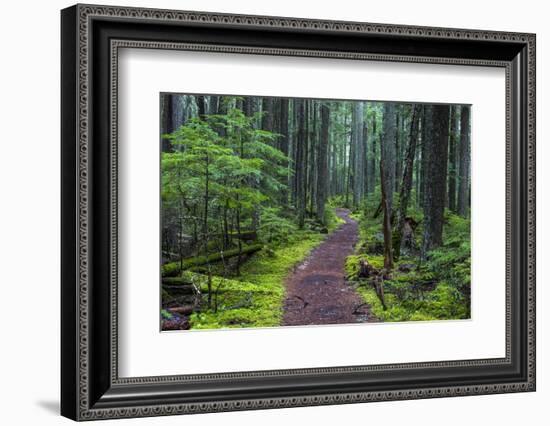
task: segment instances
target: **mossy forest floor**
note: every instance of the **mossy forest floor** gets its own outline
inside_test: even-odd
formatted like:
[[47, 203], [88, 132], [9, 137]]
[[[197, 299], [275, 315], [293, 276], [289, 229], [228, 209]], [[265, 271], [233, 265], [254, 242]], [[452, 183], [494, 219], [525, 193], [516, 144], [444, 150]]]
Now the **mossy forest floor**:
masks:
[[[421, 210], [413, 210], [410, 215], [418, 225], [411, 236], [409, 244], [405, 247], [401, 246], [401, 255], [390, 272], [384, 271], [384, 243], [381, 227], [381, 217], [375, 217], [377, 199], [374, 197], [366, 202], [366, 208], [352, 215], [360, 224], [360, 236], [353, 255], [348, 257], [346, 263], [346, 272], [348, 283], [354, 286], [370, 309], [372, 314], [382, 322], [393, 322], [435, 320], [457, 320], [470, 318], [470, 220], [454, 214], [446, 209], [443, 232], [443, 245], [428, 253], [424, 262], [420, 258], [423, 230], [423, 218]], [[377, 278], [366, 278], [360, 276], [360, 268], [361, 260], [366, 261], [376, 270], [383, 273], [378, 277], [383, 289], [383, 299], [376, 289], [375, 282]]]
[[[250, 253], [240, 265], [238, 272], [228, 267], [231, 262], [213, 262], [207, 266], [195, 267], [192, 261], [184, 271], [175, 270], [177, 264], [165, 265], [163, 270], [168, 276], [163, 277], [163, 306], [161, 318], [163, 330], [267, 327], [293, 325], [339, 324], [357, 322], [384, 322], [459, 319], [470, 319], [470, 222], [448, 212], [445, 217], [444, 245], [430, 253], [425, 262], [420, 261], [419, 253], [422, 231], [422, 215], [418, 211], [414, 216], [418, 223], [408, 247], [403, 250], [392, 271], [383, 270], [383, 240], [380, 217], [375, 217], [376, 203], [375, 198], [362, 209], [354, 212], [332, 206], [329, 213], [328, 229], [318, 229], [314, 223], [302, 230], [292, 229], [292, 238], [270, 245], [249, 244]], [[360, 264], [366, 262], [379, 274], [368, 278], [361, 275]], [[200, 292], [200, 303], [195, 303]], [[196, 300], [190, 308], [190, 300]]]
[[[190, 314], [182, 318], [170, 308], [178, 305], [178, 299], [164, 290], [162, 317], [163, 329], [208, 329], [231, 328], [270, 327], [281, 325], [283, 314], [283, 303], [285, 296], [285, 281], [290, 271], [301, 263], [325, 238], [328, 234], [309, 228], [302, 230], [292, 230], [292, 238], [287, 241], [281, 242], [274, 248], [266, 246], [260, 251], [255, 253], [242, 264], [238, 276], [228, 272], [223, 277], [220, 265], [212, 265], [209, 272], [202, 269], [198, 272], [184, 271], [179, 276], [184, 284], [193, 283], [202, 293], [202, 304]], [[212, 295], [209, 309], [207, 302], [208, 282], [208, 273], [212, 274]], [[337, 219], [330, 223], [327, 231], [331, 233], [340, 223]]]

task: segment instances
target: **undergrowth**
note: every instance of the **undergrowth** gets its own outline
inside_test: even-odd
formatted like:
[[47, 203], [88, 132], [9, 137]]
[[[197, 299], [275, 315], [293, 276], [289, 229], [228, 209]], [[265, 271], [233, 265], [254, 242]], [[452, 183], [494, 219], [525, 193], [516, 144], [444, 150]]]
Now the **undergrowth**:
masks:
[[292, 267], [300, 263], [325, 237], [321, 234], [307, 230], [305, 231], [296, 231], [291, 241], [257, 253], [241, 266], [240, 276], [229, 279], [214, 277], [213, 287], [220, 285], [219, 290], [217, 312], [213, 309], [199, 311], [192, 314], [190, 320], [192, 329], [243, 328], [254, 327], [268, 327], [280, 325], [283, 312], [282, 304], [285, 296], [284, 281]]
[[[364, 259], [378, 271], [383, 270], [384, 258], [384, 243], [381, 224], [382, 214], [375, 218], [374, 214], [379, 204], [379, 194], [375, 193], [361, 206], [354, 211], [352, 215], [359, 223], [359, 240], [354, 254], [348, 257], [346, 263], [347, 280], [355, 284], [358, 292], [370, 307], [372, 314], [384, 322], [461, 319], [470, 319], [470, 221], [446, 210], [444, 228], [443, 245], [428, 253], [426, 261], [420, 262], [420, 249], [422, 242], [423, 229], [422, 222], [423, 218], [422, 210], [410, 208], [407, 214], [419, 223], [414, 233], [413, 248], [403, 253], [391, 272], [383, 282], [385, 309], [376, 291], [373, 279], [358, 278], [360, 260]], [[394, 200], [394, 210], [398, 207], [397, 200]]]

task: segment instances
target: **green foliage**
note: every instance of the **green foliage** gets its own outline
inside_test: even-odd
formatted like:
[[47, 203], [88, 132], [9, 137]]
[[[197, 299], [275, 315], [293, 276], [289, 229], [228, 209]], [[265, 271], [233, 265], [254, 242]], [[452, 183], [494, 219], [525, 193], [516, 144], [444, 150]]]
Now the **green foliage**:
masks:
[[443, 282], [438, 285], [436, 289], [428, 293], [422, 298], [407, 298], [403, 300], [399, 300], [395, 294], [388, 292], [385, 293], [385, 298], [387, 309], [384, 309], [373, 287], [366, 282], [362, 282], [358, 289], [358, 291], [365, 301], [370, 305], [372, 313], [380, 320], [386, 322], [394, 322], [455, 319], [466, 319], [470, 318], [470, 311], [469, 306], [465, 305], [463, 300], [453, 287]]
[[[348, 257], [346, 263], [346, 273], [349, 280], [359, 282], [358, 291], [371, 308], [372, 313], [382, 321], [407, 321], [461, 319], [470, 318], [470, 221], [446, 210], [444, 228], [443, 245], [428, 253], [427, 260], [421, 264], [418, 257], [402, 256], [388, 278], [383, 283], [386, 306], [385, 311], [370, 280], [358, 279], [359, 261], [365, 259], [378, 270], [383, 269], [383, 257], [380, 253], [383, 248], [383, 239], [380, 232], [382, 219], [372, 217], [376, 207], [372, 201], [367, 200], [362, 211], [353, 215], [360, 223], [360, 241], [356, 247], [356, 254]], [[407, 213], [421, 222], [423, 213], [413, 208]], [[416, 245], [421, 246], [422, 230], [421, 224], [415, 233]]]
[[163, 277], [171, 277], [179, 274], [183, 270], [189, 269], [189, 268], [215, 262], [221, 261], [225, 258], [229, 258], [239, 254], [239, 250], [241, 254], [252, 253], [261, 250], [263, 246], [262, 244], [252, 244], [250, 245], [242, 244], [241, 249], [237, 248], [212, 253], [207, 256], [195, 256], [190, 258], [164, 264], [161, 269]]
[[325, 215], [324, 222], [326, 225], [328, 231], [331, 232], [338, 228], [341, 225], [345, 223], [345, 220], [336, 215], [335, 209], [330, 207], [330, 203], [327, 203], [327, 205], [325, 208]]
[[204, 309], [191, 315], [191, 328], [199, 329], [258, 327], [270, 327], [280, 325], [283, 312], [282, 303], [285, 295], [284, 282], [291, 268], [301, 262], [323, 239], [321, 235], [305, 231], [297, 231], [296, 240], [292, 243], [275, 248], [269, 253], [263, 250], [254, 256], [241, 267], [241, 275], [233, 279], [224, 279], [220, 277], [214, 277], [213, 288], [219, 287], [224, 292], [219, 297], [218, 311]]
[[[316, 163], [320, 157], [317, 138], [322, 130], [317, 117], [315, 100], [311, 105], [314, 113], [308, 113], [304, 120], [295, 120], [298, 112], [293, 102], [288, 103], [291, 138], [261, 129], [262, 118], [269, 118], [274, 128], [286, 133], [286, 127], [280, 125], [280, 107], [274, 106], [274, 117], [265, 117], [266, 111], [248, 116], [237, 107], [245, 99], [233, 96], [207, 97], [195, 99], [185, 115], [187, 122], [170, 134], [164, 135], [170, 146], [161, 156], [161, 181], [163, 240], [163, 258], [173, 260], [181, 256], [185, 259], [166, 263], [162, 267], [164, 300], [172, 286], [194, 284], [215, 300], [207, 306], [204, 296], [202, 306], [190, 318], [192, 328], [263, 327], [280, 325], [285, 280], [291, 267], [302, 261], [312, 248], [321, 242], [325, 234], [338, 228], [344, 221], [336, 216], [334, 207], [353, 208], [352, 217], [359, 222], [359, 238], [354, 255], [348, 257], [345, 267], [348, 279], [358, 283], [358, 291], [371, 306], [374, 314], [384, 321], [403, 321], [468, 318], [470, 313], [470, 222], [447, 211], [445, 215], [444, 244], [433, 251], [421, 263], [414, 249], [407, 251], [383, 282], [387, 309], [383, 309], [371, 282], [358, 277], [359, 263], [362, 258], [379, 271], [383, 269], [382, 213], [375, 214], [380, 205], [379, 143], [384, 131], [383, 102], [367, 103], [362, 119], [366, 119], [369, 143], [367, 170], [374, 164], [374, 191], [351, 207], [350, 180], [353, 161], [353, 102], [330, 102], [332, 112], [328, 134], [331, 158], [328, 173], [330, 192], [344, 192], [330, 198], [323, 218], [315, 217], [316, 197], [326, 195], [325, 191], [317, 190]], [[422, 211], [411, 201], [407, 214], [420, 223], [413, 237], [417, 249], [422, 245]], [[398, 143], [406, 143], [403, 134], [410, 124], [411, 106], [400, 106], [402, 126], [398, 130]], [[293, 178], [290, 163], [307, 157], [309, 166], [305, 175]], [[201, 100], [208, 111], [224, 111], [218, 114], [206, 114], [187, 120], [188, 114], [195, 115]], [[225, 260], [237, 253], [250, 253], [250, 258], [238, 262]], [[399, 209], [398, 193], [392, 196], [394, 213]], [[295, 139], [305, 130], [308, 144]], [[300, 158], [297, 154], [296, 146], [306, 147]], [[296, 224], [294, 215], [300, 215], [301, 230]], [[161, 314], [165, 320], [172, 316], [164, 309]], [[415, 179], [421, 165], [416, 160]], [[410, 200], [415, 200], [416, 195], [414, 185]], [[288, 156], [278, 148], [291, 150]], [[242, 237], [247, 232], [254, 236], [249, 238]], [[369, 177], [369, 191], [373, 188]]]
[[163, 319], [169, 320], [173, 318], [173, 316], [170, 312], [165, 309], [161, 309], [161, 315]]
[[[220, 234], [220, 218], [225, 218], [224, 232], [227, 240], [229, 232], [227, 223], [236, 224], [238, 233], [245, 224], [250, 224], [253, 215], [261, 205], [278, 196], [287, 177], [287, 159], [281, 151], [270, 145], [279, 136], [274, 133], [254, 128], [255, 117], [246, 117], [240, 109], [232, 108], [222, 115], [208, 115], [201, 118], [193, 118], [170, 134], [163, 135], [170, 143], [173, 152], [163, 152], [161, 157], [163, 218], [163, 227], [170, 225], [178, 229], [180, 239], [188, 234], [206, 241], [205, 254], [210, 252], [209, 240], [215, 233]], [[167, 251], [179, 251], [178, 247], [162, 247]], [[226, 99], [227, 106], [232, 105], [236, 99]]]
[[286, 244], [295, 240], [295, 235], [298, 229], [297, 225], [291, 220], [283, 215], [281, 208], [269, 207], [263, 209], [261, 213], [260, 224], [259, 228], [261, 240], [266, 243], [278, 245], [282, 244]]
[[470, 233], [470, 220], [451, 213], [446, 211], [446, 224], [444, 228], [444, 242], [442, 246], [428, 253], [428, 259], [423, 268], [438, 275], [447, 282], [450, 287], [465, 301], [469, 310], [471, 277], [471, 256]]
[[345, 196], [340, 194], [341, 195], [336, 195], [329, 198], [327, 202], [327, 204], [331, 209], [338, 208], [338, 207], [345, 208], [346, 207], [345, 202]]
[[378, 270], [383, 269], [384, 265], [384, 256], [379, 256], [351, 255], [346, 258], [345, 266], [346, 278], [350, 281], [354, 281], [358, 279], [358, 277], [360, 266], [360, 261], [365, 260], [373, 267]]

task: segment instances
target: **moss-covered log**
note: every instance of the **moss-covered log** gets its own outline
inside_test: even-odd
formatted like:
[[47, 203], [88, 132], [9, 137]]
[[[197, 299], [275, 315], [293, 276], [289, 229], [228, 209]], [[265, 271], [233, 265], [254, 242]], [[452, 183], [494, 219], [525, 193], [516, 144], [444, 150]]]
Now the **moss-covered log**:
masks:
[[227, 250], [226, 251], [213, 253], [207, 256], [198, 256], [168, 263], [162, 266], [162, 273], [163, 277], [175, 277], [182, 271], [193, 267], [221, 261], [223, 259], [227, 259], [241, 255], [250, 255], [262, 249], [263, 245], [261, 244], [254, 244], [250, 245], [244, 245], [240, 251], [238, 248]]
[[162, 282], [163, 286], [169, 287], [172, 286], [190, 286], [192, 285], [192, 281], [190, 277], [186, 276], [176, 276], [172, 277], [164, 277], [162, 278]]
[[[196, 293], [191, 283], [187, 280], [182, 279], [182, 280], [173, 284], [166, 283], [163, 279], [162, 285], [162, 289], [171, 295], [192, 295]], [[181, 277], [171, 277], [167, 279], [176, 278], [174, 279], [178, 279]]]

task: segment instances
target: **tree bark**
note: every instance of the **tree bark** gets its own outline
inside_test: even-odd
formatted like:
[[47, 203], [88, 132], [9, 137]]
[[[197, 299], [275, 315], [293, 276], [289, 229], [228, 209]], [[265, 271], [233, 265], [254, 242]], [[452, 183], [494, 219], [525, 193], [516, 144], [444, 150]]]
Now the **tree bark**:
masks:
[[[355, 145], [353, 142], [353, 120], [351, 123], [351, 130], [349, 134], [349, 138], [346, 138], [349, 144], [348, 154], [347, 159], [347, 168], [345, 180], [345, 206], [348, 207], [350, 202], [349, 197], [351, 192], [353, 188], [353, 178], [354, 166], [355, 164], [353, 160], [355, 157]], [[347, 116], [346, 114], [344, 117], [344, 127], [346, 130], [348, 129]], [[353, 108], [353, 106], [350, 107]]]
[[446, 196], [449, 125], [449, 105], [435, 105], [424, 107], [429, 111], [426, 117], [426, 123], [429, 128], [431, 122], [433, 127], [432, 131], [427, 130], [427, 139], [425, 142], [425, 151], [427, 154], [426, 173], [425, 177], [426, 183], [424, 190], [424, 231], [422, 251], [421, 253], [422, 259], [426, 259], [428, 251], [438, 247], [442, 244], [442, 237], [444, 212]]
[[395, 190], [396, 151], [396, 108], [394, 103], [390, 102], [386, 102], [384, 105], [384, 114], [383, 118], [384, 124], [384, 130], [383, 143], [381, 147], [381, 159], [384, 163], [384, 174], [381, 178], [381, 184], [384, 185], [384, 190], [386, 194], [388, 207], [391, 217], [393, 205], [393, 194]]
[[203, 96], [196, 96], [196, 98], [195, 99], [197, 103], [198, 115], [201, 119], [206, 113], [206, 106], [205, 97]]
[[470, 200], [469, 194], [470, 180], [470, 106], [462, 106], [461, 110], [460, 127], [459, 161], [458, 180], [458, 201], [457, 209], [459, 214], [464, 217], [467, 217], [469, 208]]
[[396, 160], [395, 171], [395, 183], [394, 192], [398, 192], [399, 188], [400, 180], [402, 177], [402, 158], [401, 154], [402, 144], [402, 128], [404, 110], [403, 105], [396, 105], [396, 121], [395, 144], [395, 156]]
[[262, 98], [262, 130], [273, 131], [273, 98], [269, 98], [265, 97], [266, 98]]
[[[161, 134], [169, 134], [174, 131], [172, 119], [173, 118], [172, 111], [172, 99], [175, 95], [167, 94], [163, 94], [161, 97]], [[162, 152], [172, 152], [173, 150], [172, 146], [169, 140], [162, 138], [161, 141], [161, 148]]]
[[[393, 252], [392, 241], [391, 218], [391, 209], [389, 205], [388, 195], [386, 191], [386, 185], [382, 184], [381, 187], [381, 202], [383, 213], [383, 225], [384, 247], [384, 267], [388, 273], [393, 267]], [[387, 171], [385, 171], [385, 163], [383, 158], [380, 159], [380, 175], [383, 182], [385, 176], [387, 176]]]
[[406, 215], [410, 199], [411, 188], [412, 188], [414, 160], [416, 153], [416, 148], [418, 137], [419, 120], [421, 114], [422, 106], [416, 103], [413, 108], [407, 149], [401, 187], [399, 197], [399, 212], [395, 232], [393, 250], [394, 258], [399, 260], [401, 249], [401, 244]]
[[328, 153], [329, 135], [330, 113], [330, 107], [325, 103], [320, 104], [320, 140], [318, 144], [317, 174], [316, 209], [318, 219], [323, 223], [325, 223], [325, 206], [328, 189]]
[[372, 135], [370, 144], [371, 152], [369, 160], [368, 167], [367, 191], [369, 194], [373, 193], [376, 183], [376, 153], [377, 155], [376, 148], [377, 143], [376, 138], [377, 138], [376, 121], [376, 114], [373, 114], [372, 124], [371, 131], [371, 135]]
[[280, 125], [279, 132], [281, 136], [279, 143], [280, 149], [285, 155], [288, 155], [289, 149], [289, 98], [282, 98], [280, 102], [280, 119], [279, 117]]
[[[279, 141], [279, 147], [281, 151], [288, 159], [289, 155], [289, 98], [283, 98], [280, 100], [279, 121], [279, 128], [278, 130], [281, 135]], [[288, 201], [288, 191], [290, 182], [287, 178], [287, 184], [281, 192], [281, 198], [283, 205], [287, 205]]]
[[[428, 137], [428, 131], [432, 131], [433, 127], [433, 123], [431, 121], [431, 109], [428, 109], [428, 106], [424, 106], [422, 112], [421, 128], [420, 165], [420, 171], [419, 194], [419, 203], [424, 209], [424, 197], [426, 181], [425, 174], [426, 176], [427, 160], [426, 141]], [[429, 123], [427, 122], [429, 117]]]
[[457, 205], [456, 204], [456, 155], [458, 143], [458, 117], [456, 113], [458, 107], [454, 106], [450, 106], [450, 124], [449, 147], [449, 165], [448, 188], [448, 206], [450, 210], [456, 212]]
[[316, 206], [315, 203], [317, 196], [316, 192], [317, 188], [316, 184], [317, 180], [316, 156], [317, 152], [317, 147], [319, 140], [319, 136], [317, 133], [317, 122], [318, 102], [314, 100], [310, 100], [310, 109], [309, 116], [310, 116], [308, 128], [308, 161], [309, 165], [308, 172], [308, 182], [309, 204], [309, 209], [311, 215], [313, 213]]
[[307, 146], [307, 141], [305, 129], [305, 100], [301, 99], [295, 99], [295, 105], [297, 112], [297, 118], [296, 122], [297, 130], [295, 142], [296, 146], [295, 165], [294, 163], [295, 171], [296, 199], [296, 207], [298, 219], [298, 225], [301, 230], [304, 226], [305, 222], [305, 198], [306, 182], [304, 162]]
[[208, 99], [208, 114], [218, 114], [221, 101], [221, 97], [217, 96], [209, 96]]
[[256, 112], [255, 109], [255, 98], [250, 96], [246, 96], [245, 98], [244, 96], [243, 107], [243, 111], [245, 115], [245, 116], [250, 117]]
[[352, 144], [354, 148], [353, 163], [353, 206], [355, 207], [359, 206], [364, 194], [365, 183], [364, 180], [365, 149], [363, 141], [363, 116], [364, 108], [362, 102], [357, 101], [353, 103], [352, 118]]

